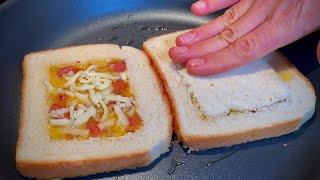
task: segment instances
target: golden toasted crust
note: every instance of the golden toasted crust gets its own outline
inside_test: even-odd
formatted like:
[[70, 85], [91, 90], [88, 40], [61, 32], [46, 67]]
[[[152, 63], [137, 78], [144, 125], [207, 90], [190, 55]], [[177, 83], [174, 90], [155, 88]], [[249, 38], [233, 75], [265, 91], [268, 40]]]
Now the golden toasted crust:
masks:
[[215, 135], [211, 136], [193, 136], [183, 138], [183, 143], [191, 149], [198, 150], [203, 150], [211, 148], [229, 146], [243, 143], [263, 139], [273, 137], [275, 137], [292, 132], [296, 130], [300, 127], [300, 123], [303, 117], [292, 120], [289, 120], [285, 122], [274, 124], [272, 126], [260, 128], [257, 128], [246, 131], [229, 134], [227, 134], [216, 136]]
[[17, 168], [20, 173], [24, 176], [32, 178], [45, 179], [49, 179], [63, 177], [74, 177], [85, 176], [89, 174], [93, 174], [120, 170], [125, 168], [130, 169], [147, 165], [152, 162], [151, 153], [150, 151], [142, 151], [129, 154], [126, 156], [102, 157], [98, 157], [93, 159], [88, 159], [76, 161], [67, 161], [43, 162], [25, 161], [17, 162]]

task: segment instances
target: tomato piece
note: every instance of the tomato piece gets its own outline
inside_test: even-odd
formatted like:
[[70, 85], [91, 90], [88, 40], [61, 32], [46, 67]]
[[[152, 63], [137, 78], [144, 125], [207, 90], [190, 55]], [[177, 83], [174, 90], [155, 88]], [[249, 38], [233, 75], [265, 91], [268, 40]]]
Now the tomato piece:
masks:
[[90, 135], [95, 137], [98, 136], [101, 131], [102, 130], [98, 127], [98, 123], [94, 121], [89, 121], [87, 124], [87, 129], [89, 129], [89, 131]]
[[107, 107], [111, 110], [113, 111], [114, 105], [116, 104], [115, 101], [110, 101], [107, 103]]
[[133, 126], [137, 125], [138, 121], [138, 119], [134, 116], [132, 117], [131, 117], [127, 120], [129, 120], [129, 126]]
[[51, 106], [50, 111], [51, 112], [53, 110], [62, 109], [60, 108], [65, 108], [66, 107], [65, 103], [59, 102], [57, 103], [55, 103]]
[[128, 118], [129, 122], [129, 125], [127, 129], [125, 130], [128, 132], [133, 132], [138, 129], [139, 129], [140, 125], [141, 127], [142, 121], [140, 117], [136, 112], [134, 115]]
[[64, 93], [61, 94], [57, 97], [61, 100], [65, 100], [67, 97], [68, 96]]
[[57, 77], [62, 77], [63, 74], [66, 74], [71, 71], [75, 73], [79, 72], [78, 71], [78, 69], [74, 67], [62, 67], [59, 71], [57, 75], [59, 76]]
[[112, 83], [113, 89], [113, 93], [120, 95], [125, 95], [128, 88], [128, 83], [125, 81], [122, 80], [118, 80]]
[[70, 119], [70, 112], [64, 114], [64, 118]]
[[111, 65], [113, 71], [116, 72], [124, 72], [126, 70], [126, 66], [125, 62], [121, 61], [119, 62], [117, 62]]

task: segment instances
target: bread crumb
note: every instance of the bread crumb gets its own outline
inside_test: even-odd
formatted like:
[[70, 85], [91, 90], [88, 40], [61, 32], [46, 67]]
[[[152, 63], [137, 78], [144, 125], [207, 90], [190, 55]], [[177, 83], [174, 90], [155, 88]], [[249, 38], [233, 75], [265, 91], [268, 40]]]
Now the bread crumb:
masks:
[[187, 154], [191, 154], [192, 151], [189, 149], [188, 148]]
[[287, 144], [283, 144], [284, 147], [287, 147]]

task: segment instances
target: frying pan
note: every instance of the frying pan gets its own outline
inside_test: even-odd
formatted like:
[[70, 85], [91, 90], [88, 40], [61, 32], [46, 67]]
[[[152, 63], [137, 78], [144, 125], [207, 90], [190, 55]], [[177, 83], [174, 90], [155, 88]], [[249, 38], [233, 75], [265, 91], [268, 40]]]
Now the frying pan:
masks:
[[[0, 77], [1, 91], [0, 145], [1, 149], [0, 158], [0, 179], [23, 179], [15, 169], [15, 150], [19, 121], [22, 73], [21, 63], [25, 54], [35, 51], [74, 45], [97, 43], [113, 43], [141, 48], [142, 42], [150, 37], [183, 29], [196, 27], [220, 15], [222, 11], [203, 17], [198, 17], [191, 15], [189, 8], [194, 1], [186, 0], [99, 0], [56, 1], [52, 0], [9, 0], [0, 5]], [[283, 136], [225, 148], [218, 148], [206, 151], [188, 153], [180, 144], [174, 142], [170, 152], [163, 155], [149, 166], [132, 170], [125, 170], [118, 172], [106, 173], [85, 177], [80, 179], [213, 179], [282, 179], [319, 178], [320, 163], [320, 144], [318, 140], [320, 136], [320, 104], [317, 100], [316, 114], [296, 132]], [[280, 49], [297, 67], [300, 71], [312, 81], [318, 97], [319, 96], [320, 70], [316, 58], [316, 45], [320, 35], [316, 32], [293, 44]], [[176, 167], [175, 171], [172, 165], [184, 163], [184, 165]]]

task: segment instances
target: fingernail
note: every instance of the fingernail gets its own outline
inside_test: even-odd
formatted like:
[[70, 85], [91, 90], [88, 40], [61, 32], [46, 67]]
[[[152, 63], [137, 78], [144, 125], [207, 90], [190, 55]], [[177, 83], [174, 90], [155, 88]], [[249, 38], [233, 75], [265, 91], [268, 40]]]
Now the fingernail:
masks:
[[193, 33], [187, 33], [180, 35], [178, 38], [185, 43], [187, 43], [188, 44], [193, 42], [195, 37], [195, 34]]
[[206, 2], [202, 1], [199, 1], [193, 4], [200, 10], [201, 9], [207, 8], [206, 7]]
[[176, 47], [172, 49], [177, 53], [175, 54], [181, 54], [185, 53], [188, 49], [188, 48], [184, 46], [179, 46], [181, 47]]
[[187, 62], [192, 66], [194, 67], [199, 66], [205, 63], [206, 62], [202, 59], [198, 58], [190, 60]]

